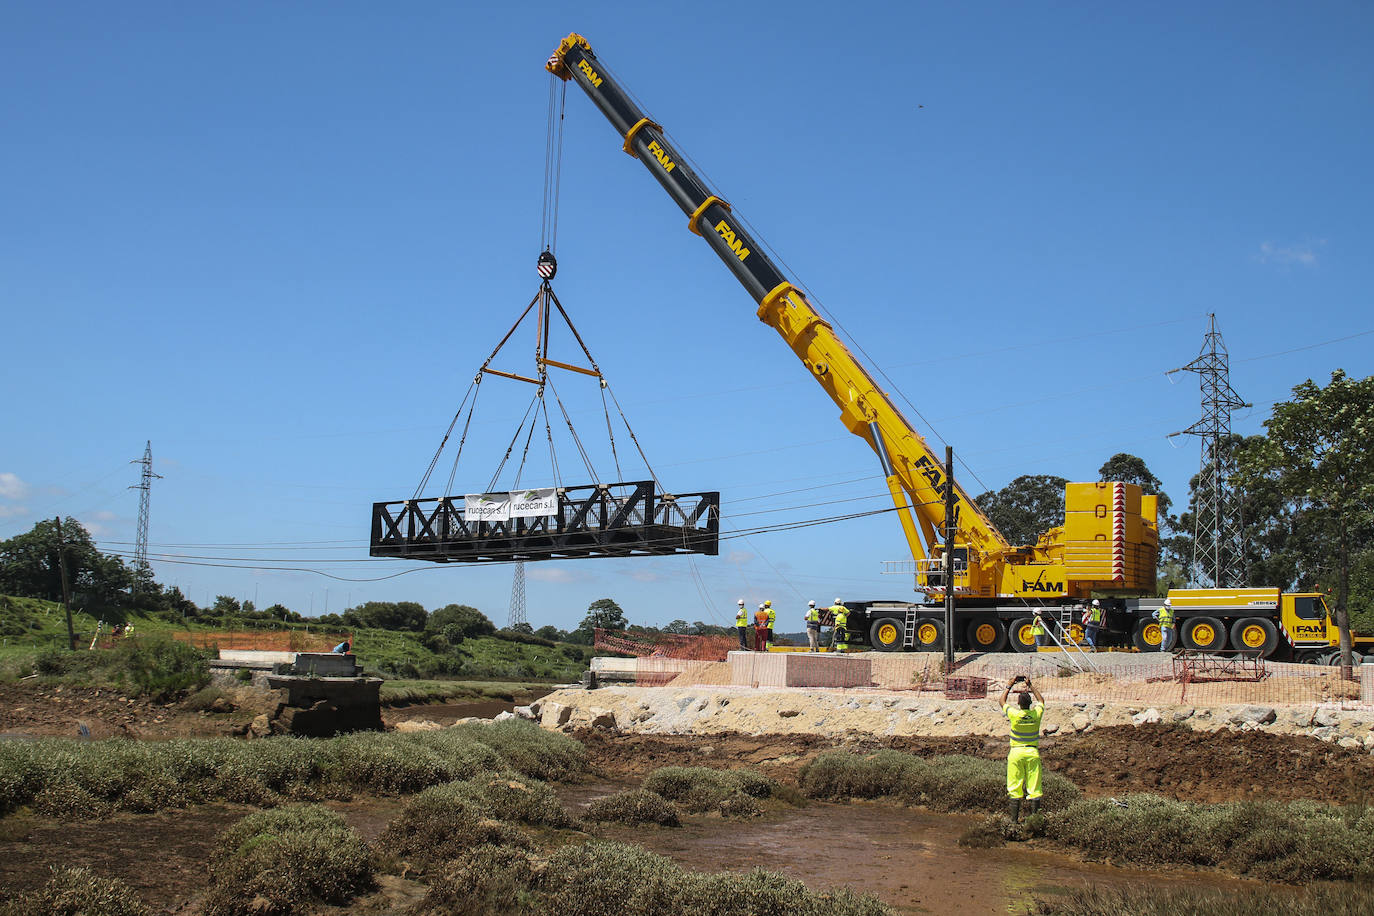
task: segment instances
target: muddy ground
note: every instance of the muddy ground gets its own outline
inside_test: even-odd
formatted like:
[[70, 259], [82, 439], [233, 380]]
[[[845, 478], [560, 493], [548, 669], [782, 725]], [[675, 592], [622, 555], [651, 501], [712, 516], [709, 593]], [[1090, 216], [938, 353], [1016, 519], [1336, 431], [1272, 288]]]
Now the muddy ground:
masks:
[[[764, 866], [820, 888], [846, 885], [877, 894], [904, 912], [1006, 913], [1009, 901], [1024, 900], [1027, 890], [1148, 881], [1244, 891], [1257, 885], [1221, 876], [1181, 870], [1144, 873], [1088, 864], [1031, 843], [995, 852], [963, 850], [954, 843], [972, 819], [959, 815], [936, 815], [882, 803], [846, 805], [812, 804], [741, 824], [704, 816], [688, 818], [682, 830], [603, 829], [600, 835], [635, 842], [701, 870]], [[1046, 766], [1069, 777], [1092, 796], [1144, 791], [1195, 801], [1306, 798], [1339, 803], [1364, 801], [1374, 780], [1374, 756], [1307, 738], [1254, 732], [1207, 734], [1167, 725], [1111, 727], [1044, 741]], [[0, 887], [13, 892], [42, 885], [51, 864], [80, 863], [127, 881], [155, 913], [190, 914], [204, 884], [205, 864], [217, 834], [252, 808], [214, 805], [150, 815], [119, 815], [103, 820], [65, 824], [20, 814], [0, 820]], [[830, 748], [873, 749], [888, 747], [923, 756], [962, 753], [997, 759], [1005, 753], [1004, 741], [982, 737], [835, 739], [818, 736], [652, 736], [589, 730], [575, 735], [586, 744], [597, 771], [588, 781], [563, 788], [564, 802], [574, 811], [593, 798], [638, 783], [649, 771], [667, 765], [749, 766], [791, 783], [808, 760]], [[148, 738], [222, 734], [254, 709], [249, 704], [228, 714], [206, 714], [127, 698], [107, 691], [10, 686], [0, 688], [0, 733], [73, 735], [75, 722], [85, 722], [95, 737], [119, 735]], [[400, 798], [362, 798], [333, 804], [367, 839], [375, 839], [404, 802]], [[385, 875], [378, 892], [348, 908], [355, 913], [401, 912], [425, 893], [423, 884]], [[477, 712], [470, 704], [443, 704], [388, 711], [387, 718], [424, 718], [439, 722]]]

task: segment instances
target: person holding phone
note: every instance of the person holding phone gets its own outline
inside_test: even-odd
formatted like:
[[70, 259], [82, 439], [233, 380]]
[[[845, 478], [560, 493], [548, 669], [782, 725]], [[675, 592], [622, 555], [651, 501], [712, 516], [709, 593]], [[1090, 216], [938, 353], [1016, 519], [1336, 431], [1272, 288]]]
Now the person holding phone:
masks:
[[[1019, 820], [1023, 799], [1028, 805], [1028, 816], [1038, 813], [1042, 789], [1042, 768], [1038, 745], [1044, 708], [1043, 698], [1027, 676], [1018, 675], [1009, 682], [1000, 699], [1000, 705], [1011, 726], [1010, 744], [1007, 765], [1008, 815], [1013, 822]], [[1008, 703], [1009, 694], [1018, 684], [1022, 685], [1015, 704]]]

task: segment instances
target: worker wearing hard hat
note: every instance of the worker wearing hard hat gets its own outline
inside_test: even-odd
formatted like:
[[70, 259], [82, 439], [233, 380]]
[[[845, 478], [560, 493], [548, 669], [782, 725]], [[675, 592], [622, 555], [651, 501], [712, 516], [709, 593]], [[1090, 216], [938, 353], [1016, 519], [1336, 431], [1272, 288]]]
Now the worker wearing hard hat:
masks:
[[769, 645], [772, 645], [774, 641], [774, 631], [776, 616], [775, 609], [772, 607], [771, 600], [765, 600], [764, 604], [764, 608], [767, 614], [767, 637]]
[[1090, 647], [1097, 648], [1103, 613], [1100, 601], [1096, 599], [1092, 599], [1091, 603], [1084, 615], [1084, 624], [1085, 638]]
[[1166, 598], [1162, 606], [1153, 615], [1159, 624], [1161, 636], [1160, 652], [1168, 652], [1172, 648], [1174, 635], [1174, 613], [1170, 599]]
[[764, 605], [760, 603], [754, 616], [755, 646], [754, 651], [766, 651], [769, 636], [767, 612]]
[[[1018, 675], [1009, 682], [999, 702], [1011, 726], [1010, 745], [1007, 770], [1008, 815], [1013, 822], [1018, 821], [1023, 799], [1029, 804], [1029, 816], [1038, 813], [1042, 789], [1042, 768], [1038, 745], [1044, 708], [1043, 698], [1027, 676]], [[1010, 693], [1019, 682], [1024, 684], [1014, 705], [1007, 702]]]
[[804, 616], [810, 652], [817, 652], [819, 645], [821, 612], [817, 609], [815, 600], [810, 600]]
[[840, 598], [836, 597], [834, 603], [829, 609], [832, 619], [832, 626], [831, 649], [842, 652], [848, 649], [846, 628], [849, 610], [843, 604]]
[[747, 638], [748, 620], [748, 616], [744, 600], [742, 598], [737, 601], [737, 609], [735, 619], [735, 626], [738, 636], [740, 649], [747, 651], [749, 647]]

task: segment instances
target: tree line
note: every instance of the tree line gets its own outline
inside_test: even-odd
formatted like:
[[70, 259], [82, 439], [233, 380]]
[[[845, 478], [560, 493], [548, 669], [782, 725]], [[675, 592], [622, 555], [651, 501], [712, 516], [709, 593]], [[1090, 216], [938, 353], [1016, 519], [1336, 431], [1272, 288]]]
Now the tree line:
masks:
[[[1326, 592], [1338, 625], [1366, 633], [1374, 632], [1374, 376], [1354, 380], [1338, 369], [1325, 387], [1309, 379], [1292, 388], [1292, 399], [1275, 404], [1261, 434], [1230, 437], [1211, 458], [1219, 463], [1237, 495], [1243, 548], [1239, 559], [1245, 586]], [[1160, 547], [1159, 595], [1174, 587], [1213, 585], [1206, 570], [1193, 562], [1197, 548], [1211, 548], [1214, 526], [1202, 489], [1211, 483], [1200, 474], [1191, 477], [1187, 504], [1175, 514], [1173, 502], [1141, 458], [1120, 452], [1101, 465], [1098, 479], [1135, 483], [1159, 498]], [[976, 498], [980, 506], [1012, 544], [1030, 544], [1050, 528], [1064, 524], [1064, 477], [1028, 474]]]

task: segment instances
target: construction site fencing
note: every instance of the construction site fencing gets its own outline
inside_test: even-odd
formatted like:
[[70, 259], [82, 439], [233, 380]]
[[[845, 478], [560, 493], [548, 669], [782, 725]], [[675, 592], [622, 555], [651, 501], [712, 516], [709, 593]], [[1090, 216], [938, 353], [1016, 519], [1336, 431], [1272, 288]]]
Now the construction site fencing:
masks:
[[724, 661], [729, 651], [738, 645], [737, 636], [696, 636], [676, 634], [657, 634], [629, 631], [617, 631], [595, 627], [593, 647], [643, 658], [676, 659], [707, 661]]
[[211, 631], [173, 632], [173, 638], [207, 651], [236, 650], [292, 652], [328, 652], [337, 644], [345, 641], [352, 642], [352, 634], [346, 631], [331, 631], [276, 630], [272, 631]]
[[635, 683], [640, 686], [729, 686], [771, 688], [870, 689], [904, 691], [951, 699], [997, 698], [1015, 675], [1028, 675], [1047, 702], [1135, 706], [1142, 710], [1154, 706], [1318, 706], [1374, 710], [1374, 664], [1351, 669], [1199, 655], [1100, 653], [1070, 662], [1062, 655], [1044, 653], [1021, 656], [971, 656], [960, 661], [952, 672], [943, 672], [943, 657], [934, 653], [891, 653], [871, 652], [847, 654], [767, 653], [733, 651], [726, 662], [650, 657], [637, 658]]

